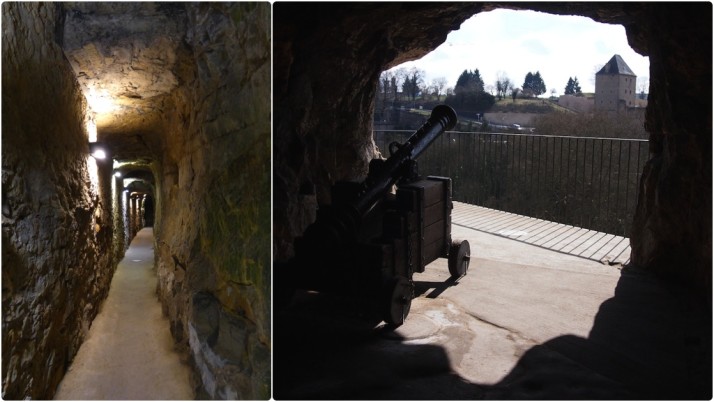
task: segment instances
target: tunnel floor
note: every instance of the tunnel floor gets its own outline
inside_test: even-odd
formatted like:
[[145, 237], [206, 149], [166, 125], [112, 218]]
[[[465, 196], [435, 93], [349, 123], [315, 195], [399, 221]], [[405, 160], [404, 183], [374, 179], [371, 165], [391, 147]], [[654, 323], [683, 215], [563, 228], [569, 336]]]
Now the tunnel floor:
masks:
[[112, 281], [110, 291], [67, 373], [61, 383], [55, 396], [57, 400], [176, 400], [194, 399], [194, 393], [190, 384], [190, 368], [182, 362], [180, 356], [174, 349], [174, 342], [170, 334], [168, 321], [163, 313], [155, 292], [156, 278], [154, 271], [153, 230], [145, 227], [137, 234], [119, 265]]

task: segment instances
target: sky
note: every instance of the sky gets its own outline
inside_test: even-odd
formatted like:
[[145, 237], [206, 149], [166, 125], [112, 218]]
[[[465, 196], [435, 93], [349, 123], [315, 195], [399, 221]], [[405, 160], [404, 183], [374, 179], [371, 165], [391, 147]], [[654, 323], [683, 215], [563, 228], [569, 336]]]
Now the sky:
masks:
[[628, 45], [624, 26], [598, 23], [586, 17], [574, 16], [560, 16], [531, 11], [498, 10], [480, 13], [465, 21], [457, 31], [452, 31], [442, 45], [421, 59], [404, 63], [391, 69], [416, 67], [425, 71], [427, 85], [435, 78], [446, 77], [449, 87], [453, 87], [459, 75], [466, 69], [471, 70], [478, 69], [486, 87], [494, 86], [499, 73], [504, 73], [516, 87], [522, 86], [527, 73], [539, 71], [548, 91], [543, 96], [550, 96], [553, 87], [558, 95], [562, 95], [569, 77], [577, 77], [583, 92], [594, 92], [595, 73], [616, 54], [620, 55], [638, 78], [637, 92], [641, 91], [640, 82], [649, 78], [649, 58], [639, 55]]

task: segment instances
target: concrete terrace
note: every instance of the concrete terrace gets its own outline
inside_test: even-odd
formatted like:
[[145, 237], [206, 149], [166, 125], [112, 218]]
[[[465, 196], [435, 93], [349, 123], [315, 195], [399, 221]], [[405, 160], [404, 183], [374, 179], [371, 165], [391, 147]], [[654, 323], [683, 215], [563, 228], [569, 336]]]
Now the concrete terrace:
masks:
[[[470, 241], [472, 259], [467, 275], [456, 280], [450, 278], [446, 259], [438, 259], [414, 277], [416, 295], [405, 324], [393, 331], [381, 323], [365, 322], [353, 306], [342, 305], [329, 296], [307, 292], [299, 294], [289, 309], [275, 317], [274, 399], [290, 399], [680, 399], [705, 392], [711, 381], [687, 373], [711, 373], [711, 320], [707, 320], [682, 291], [634, 269], [623, 269], [619, 264], [629, 259], [628, 240], [456, 202], [452, 217], [452, 236]], [[306, 345], [320, 345], [321, 354]]]

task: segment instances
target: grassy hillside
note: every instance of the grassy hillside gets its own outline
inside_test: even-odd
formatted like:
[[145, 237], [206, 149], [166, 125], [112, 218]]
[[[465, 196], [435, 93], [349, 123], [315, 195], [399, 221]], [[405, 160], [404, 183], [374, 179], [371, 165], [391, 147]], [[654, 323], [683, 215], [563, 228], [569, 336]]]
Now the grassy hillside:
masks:
[[558, 105], [558, 104], [547, 99], [525, 99], [517, 98], [514, 103], [513, 98], [505, 98], [497, 102], [488, 112], [500, 112], [523, 113], [549, 113], [555, 111], [567, 112], [568, 110]]

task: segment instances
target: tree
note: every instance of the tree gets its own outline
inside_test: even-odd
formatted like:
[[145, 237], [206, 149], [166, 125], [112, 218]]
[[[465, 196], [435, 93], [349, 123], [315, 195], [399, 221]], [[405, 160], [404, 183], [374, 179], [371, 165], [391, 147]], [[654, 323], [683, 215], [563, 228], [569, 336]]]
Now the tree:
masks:
[[546, 85], [539, 71], [536, 71], [536, 72], [533, 79], [533, 88], [536, 94], [536, 96], [539, 96], [545, 93], [546, 93]]
[[410, 97], [413, 102], [421, 91], [422, 87], [424, 86], [424, 82], [423, 78], [425, 74], [423, 70], [420, 70], [416, 68], [412, 68], [407, 74], [402, 84], [403, 93]]
[[393, 84], [392, 89], [394, 93], [394, 100], [398, 102], [398, 88], [402, 87], [403, 89], [403, 84], [406, 80], [408, 76], [408, 72], [407, 72], [406, 68], [402, 67], [394, 71]]
[[577, 77], [575, 77], [573, 81], [573, 86], [575, 93], [576, 96], [578, 96], [582, 95], [582, 90], [579, 84]]
[[538, 70], [535, 74], [530, 72], [527, 73], [523, 86], [522, 85], [523, 93], [527, 96], [538, 96], [546, 92], [546, 86]]
[[642, 99], [647, 99], [646, 93], [650, 92], [649, 91], [649, 77], [645, 76], [643, 77], [638, 77], [637, 80], [637, 89], [636, 89], [639, 93], [639, 98]]
[[393, 80], [394, 74], [390, 71], [385, 71], [381, 73], [379, 83], [379, 92], [383, 95], [383, 99], [386, 104], [387, 97], [391, 91], [391, 85]]
[[517, 97], [519, 92], [520, 92], [520, 89], [515, 87], [512, 87], [511, 90], [511, 96], [513, 100], [514, 104], [515, 102]]
[[458, 79], [452, 95], [447, 95], [444, 102], [449, 105], [458, 110], [473, 112], [482, 112], [492, 107], [495, 102], [495, 97], [484, 91], [484, 83], [481, 77], [478, 69], [471, 71], [465, 69]]
[[432, 86], [434, 90], [434, 92], [437, 96], [437, 100], [441, 101], [440, 100], [440, 95], [444, 93], [444, 88], [446, 87], [447, 83], [447, 79], [444, 77], [439, 77], [432, 80]]
[[564, 90], [564, 94], [567, 95], [574, 95], [574, 82], [572, 77], [569, 77], [566, 86]]
[[570, 77], [566, 85], [564, 93], [567, 95], [582, 95], [582, 91], [578, 81], [577, 77], [574, 78]]
[[509, 90], [511, 86], [511, 82], [507, 75], [503, 72], [499, 72], [497, 76], [496, 86], [497, 96], [499, 100], [506, 97]]
[[475, 71], [464, 70], [457, 80], [456, 85], [454, 89], [455, 93], [464, 92], [483, 92], [484, 88], [484, 83], [481, 77], [478, 69], [473, 70]]
[[390, 71], [385, 71], [380, 74], [378, 91], [381, 96], [381, 112], [383, 113], [386, 108], [387, 102], [389, 96], [392, 92], [391, 86], [394, 79], [393, 73]]

